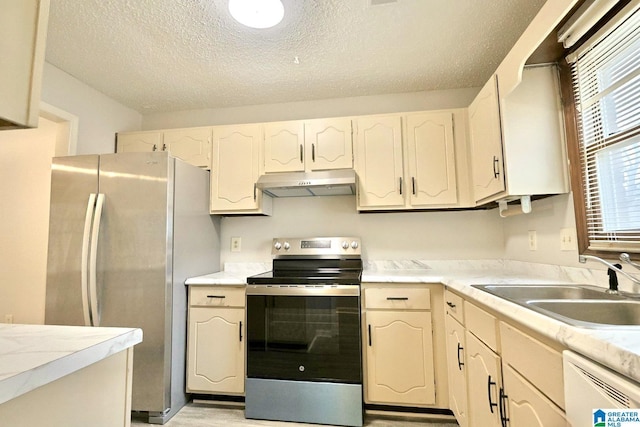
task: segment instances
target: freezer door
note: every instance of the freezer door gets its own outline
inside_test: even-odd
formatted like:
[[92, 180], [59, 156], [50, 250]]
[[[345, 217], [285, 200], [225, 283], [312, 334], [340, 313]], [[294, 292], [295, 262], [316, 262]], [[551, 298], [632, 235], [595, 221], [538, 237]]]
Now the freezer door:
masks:
[[45, 317], [45, 324], [74, 325], [85, 325], [85, 317], [83, 310], [83, 297], [87, 292], [82, 289], [82, 251], [85, 222], [90, 195], [96, 193], [98, 188], [98, 169], [99, 157], [94, 155], [53, 158], [52, 166], [50, 212]]
[[105, 195], [98, 246], [97, 271], [99, 310], [99, 325], [143, 328], [143, 342], [135, 347], [132, 410], [162, 412], [170, 406], [171, 332], [171, 270], [173, 227], [171, 216], [173, 209], [173, 160], [165, 153], [133, 153], [102, 155], [100, 160], [99, 193]]

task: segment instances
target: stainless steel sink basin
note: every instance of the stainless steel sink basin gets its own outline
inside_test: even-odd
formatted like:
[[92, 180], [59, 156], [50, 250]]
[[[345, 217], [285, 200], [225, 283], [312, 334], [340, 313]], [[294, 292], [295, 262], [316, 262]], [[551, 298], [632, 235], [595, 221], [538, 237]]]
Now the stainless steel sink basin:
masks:
[[505, 285], [472, 285], [474, 287], [553, 318], [575, 326], [590, 328], [623, 328], [640, 329], [640, 301], [630, 299], [624, 295], [608, 294], [603, 288], [586, 285]]
[[527, 305], [539, 312], [577, 326], [589, 327], [610, 326], [631, 326], [640, 327], [640, 301], [624, 300], [613, 301], [609, 300], [532, 300], [527, 302]]
[[605, 293], [605, 289], [593, 286], [583, 285], [472, 285], [475, 287], [500, 297], [516, 302], [532, 300], [551, 299], [601, 299], [621, 300], [625, 297]]

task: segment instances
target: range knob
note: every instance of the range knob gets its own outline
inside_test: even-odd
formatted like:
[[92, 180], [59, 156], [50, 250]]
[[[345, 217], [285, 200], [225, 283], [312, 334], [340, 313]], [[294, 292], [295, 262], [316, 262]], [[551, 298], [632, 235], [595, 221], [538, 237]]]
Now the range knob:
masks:
[[277, 250], [280, 250], [282, 248], [282, 244], [278, 241], [277, 240], [274, 244], [274, 248]]
[[349, 242], [345, 241], [343, 241], [341, 245], [344, 250], [345, 248], [345, 250], [349, 248]]
[[290, 245], [288, 241], [287, 243], [286, 240], [283, 245], [283, 247], [285, 250], [289, 250], [290, 249]]
[[354, 250], [358, 248], [358, 246], [359, 246], [357, 241], [352, 241], [351, 244], [351, 248], [355, 249]]

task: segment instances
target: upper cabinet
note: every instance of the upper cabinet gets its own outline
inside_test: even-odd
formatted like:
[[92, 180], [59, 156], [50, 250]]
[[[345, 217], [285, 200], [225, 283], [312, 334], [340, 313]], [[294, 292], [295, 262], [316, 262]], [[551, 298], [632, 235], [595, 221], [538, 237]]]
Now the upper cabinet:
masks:
[[192, 128], [157, 131], [125, 132], [117, 134], [117, 145], [116, 149], [117, 153], [126, 152], [168, 151], [171, 155], [196, 166], [208, 169], [211, 167], [211, 159], [212, 127], [203, 127], [201, 128]]
[[523, 70], [521, 82], [506, 97], [500, 94], [498, 81], [492, 77], [469, 107], [470, 134], [473, 164], [473, 186], [476, 204], [480, 205], [500, 199], [512, 199], [527, 196], [558, 194], [568, 192], [568, 167], [565, 144], [557, 67], [548, 65], [527, 67]]
[[0, 70], [0, 129], [11, 129], [38, 126], [39, 110], [49, 11], [49, 0], [14, 0], [2, 2], [2, 13], [0, 13], [0, 56], [2, 63]]
[[322, 119], [306, 121], [298, 121], [267, 123], [263, 126], [265, 133], [264, 140], [264, 167], [265, 173], [281, 172], [297, 172], [352, 168], [353, 164], [351, 120], [347, 118], [338, 118], [334, 119]]
[[358, 190], [358, 210], [442, 208], [471, 206], [468, 188], [466, 133], [466, 114], [460, 110], [450, 110], [396, 115], [361, 117], [356, 120], [356, 131], [355, 166], [359, 181]]
[[213, 148], [212, 153], [213, 161], [211, 171], [211, 193], [210, 206], [212, 214], [271, 214], [271, 197], [263, 197], [262, 191], [257, 189], [256, 184], [261, 172], [260, 166], [262, 158], [261, 150], [263, 138], [263, 130], [260, 124], [221, 126], [213, 128]]

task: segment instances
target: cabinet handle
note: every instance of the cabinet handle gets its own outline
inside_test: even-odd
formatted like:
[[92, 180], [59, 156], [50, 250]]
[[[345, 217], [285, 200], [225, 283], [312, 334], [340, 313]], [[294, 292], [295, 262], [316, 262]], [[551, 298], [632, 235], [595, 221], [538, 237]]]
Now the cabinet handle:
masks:
[[253, 196], [255, 202], [257, 199], [257, 185], [258, 184], [254, 183]]
[[499, 167], [499, 160], [497, 156], [493, 156], [493, 166], [494, 178], [498, 178], [500, 176]]
[[167, 149], [167, 147], [165, 143], [163, 143], [162, 147], [162, 151], [166, 151]]
[[455, 308], [456, 306], [457, 305], [449, 301], [447, 301], [446, 304], [451, 308]]
[[491, 381], [491, 375], [489, 375], [487, 385], [488, 399], [490, 411], [493, 415], [494, 411], [494, 409], [493, 408], [498, 406], [498, 403], [494, 403], [492, 402], [491, 393], [491, 387], [492, 385], [496, 386], [496, 382]]
[[155, 151], [153, 152], [157, 151], [157, 145], [155, 144], [153, 144], [152, 151]]
[[401, 196], [403, 193], [403, 181], [402, 177], [399, 177], [399, 192]]
[[222, 295], [207, 295], [207, 298], [211, 298], [222, 299], [226, 298], [226, 296]]
[[300, 144], [300, 162], [302, 163], [304, 162], [303, 155], [303, 146], [304, 145]]
[[407, 297], [387, 297], [386, 299], [390, 301], [406, 301], [410, 299]]
[[240, 321], [239, 324], [239, 340], [241, 343], [243, 338], [242, 331], [242, 321]]
[[315, 162], [315, 145], [313, 142], [312, 147], [312, 161]]
[[369, 323], [368, 328], [368, 344], [371, 348], [372, 344], [371, 329], [371, 325]]
[[464, 362], [461, 361], [461, 356], [460, 358], [461, 352], [464, 348], [458, 342], [457, 347], [457, 359], [459, 370], [462, 371], [462, 366], [464, 366]]
[[507, 408], [506, 402], [508, 398], [508, 397], [504, 392], [504, 388], [500, 388], [499, 393], [499, 401], [500, 405], [499, 408], [501, 424], [502, 427], [507, 427], [509, 419], [507, 416], [506, 411], [507, 413]]
[[416, 184], [415, 177], [411, 177], [412, 181], [412, 194], [415, 195], [416, 195]]

